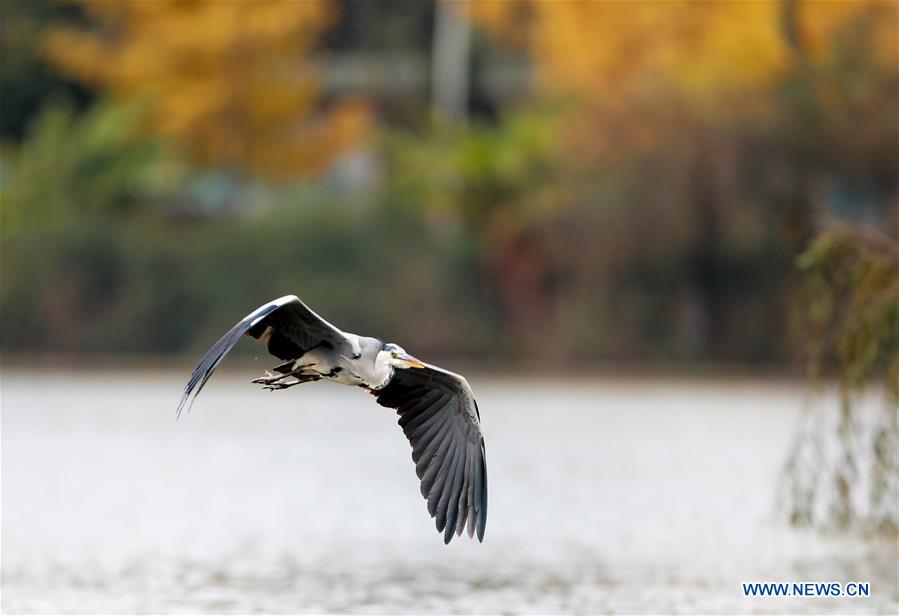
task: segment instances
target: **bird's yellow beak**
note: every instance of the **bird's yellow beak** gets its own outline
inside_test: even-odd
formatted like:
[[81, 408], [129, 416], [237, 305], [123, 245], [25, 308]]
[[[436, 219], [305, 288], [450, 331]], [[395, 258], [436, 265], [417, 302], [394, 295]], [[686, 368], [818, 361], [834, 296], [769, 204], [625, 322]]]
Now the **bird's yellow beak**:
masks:
[[425, 365], [413, 356], [406, 354], [397, 357], [402, 361], [406, 363], [410, 368], [425, 368]]

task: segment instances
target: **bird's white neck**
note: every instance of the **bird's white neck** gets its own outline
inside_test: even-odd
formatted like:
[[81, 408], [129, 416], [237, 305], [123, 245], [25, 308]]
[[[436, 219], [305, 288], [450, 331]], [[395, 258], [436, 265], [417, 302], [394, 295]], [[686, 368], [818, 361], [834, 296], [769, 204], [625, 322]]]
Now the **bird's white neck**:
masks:
[[371, 376], [371, 381], [369, 384], [370, 389], [377, 390], [385, 387], [393, 376], [395, 368], [391, 364], [391, 358], [390, 353], [384, 351], [380, 351], [375, 358], [374, 367]]

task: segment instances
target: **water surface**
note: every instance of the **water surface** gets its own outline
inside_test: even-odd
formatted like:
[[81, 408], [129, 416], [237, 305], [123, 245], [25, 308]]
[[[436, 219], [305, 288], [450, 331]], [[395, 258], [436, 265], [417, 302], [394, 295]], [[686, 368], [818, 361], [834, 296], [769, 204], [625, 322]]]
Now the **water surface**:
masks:
[[[2, 373], [2, 612], [188, 613], [219, 612], [488, 613], [812, 612], [897, 613], [896, 545], [786, 530], [773, 515], [776, 482], [806, 395], [800, 386], [759, 382], [588, 381], [539, 383], [532, 380], [471, 380], [479, 399], [488, 455], [490, 511], [484, 544], [459, 537], [445, 547], [421, 500], [408, 446], [391, 410], [380, 408], [364, 391], [321, 383], [279, 392], [262, 392], [247, 383], [255, 374], [240, 370], [215, 375], [189, 414], [176, 423], [174, 413], [184, 375], [179, 373], [13, 370]], [[870, 598], [743, 598], [740, 583], [758, 581], [871, 582]]]

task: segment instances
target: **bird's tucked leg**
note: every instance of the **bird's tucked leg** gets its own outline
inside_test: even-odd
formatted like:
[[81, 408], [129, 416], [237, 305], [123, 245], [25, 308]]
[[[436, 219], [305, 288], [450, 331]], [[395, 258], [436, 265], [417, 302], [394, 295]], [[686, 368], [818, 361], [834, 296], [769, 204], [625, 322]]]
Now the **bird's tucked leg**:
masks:
[[263, 376], [253, 380], [251, 383], [267, 385], [292, 377], [299, 377], [303, 376], [302, 373], [309, 365], [302, 365], [297, 367], [292, 370], [286, 368], [287, 364], [284, 364], [273, 369], [278, 373], [273, 374], [267, 370], [264, 370]]
[[279, 381], [264, 385], [263, 388], [270, 391], [285, 389], [304, 383], [318, 381], [322, 377], [316, 376], [298, 376], [292, 381]]
[[259, 384], [268, 385], [287, 378], [292, 376], [292, 373], [280, 374], [273, 374], [267, 370], [265, 370], [262, 377], [257, 378], [250, 382], [255, 384]]
[[321, 379], [320, 375], [315, 375], [303, 374], [302, 369], [286, 374], [272, 374], [268, 371], [264, 371], [264, 376], [253, 380], [252, 383], [261, 384], [263, 388], [271, 391], [289, 388], [303, 383], [317, 381]]

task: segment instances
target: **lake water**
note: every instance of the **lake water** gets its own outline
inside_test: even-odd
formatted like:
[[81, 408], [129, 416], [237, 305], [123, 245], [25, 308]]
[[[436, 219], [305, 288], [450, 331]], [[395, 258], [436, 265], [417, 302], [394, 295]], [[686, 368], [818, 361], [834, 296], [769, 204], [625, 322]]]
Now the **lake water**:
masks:
[[[774, 514], [777, 480], [807, 395], [801, 386], [780, 383], [610, 380], [539, 383], [534, 380], [470, 379], [479, 400], [488, 453], [490, 512], [484, 544], [458, 537], [445, 547], [421, 500], [408, 445], [392, 414], [359, 390], [321, 383], [267, 393], [248, 383], [256, 371], [232, 369], [214, 376], [188, 415], [175, 422], [174, 411], [186, 373], [5, 370], [2, 374], [2, 607], [4, 613], [75, 612], [110, 613], [296, 612], [385, 613], [807, 612], [898, 613], [896, 539], [875, 541], [787, 530]], [[741, 582], [870, 582], [870, 598], [743, 598]]]

